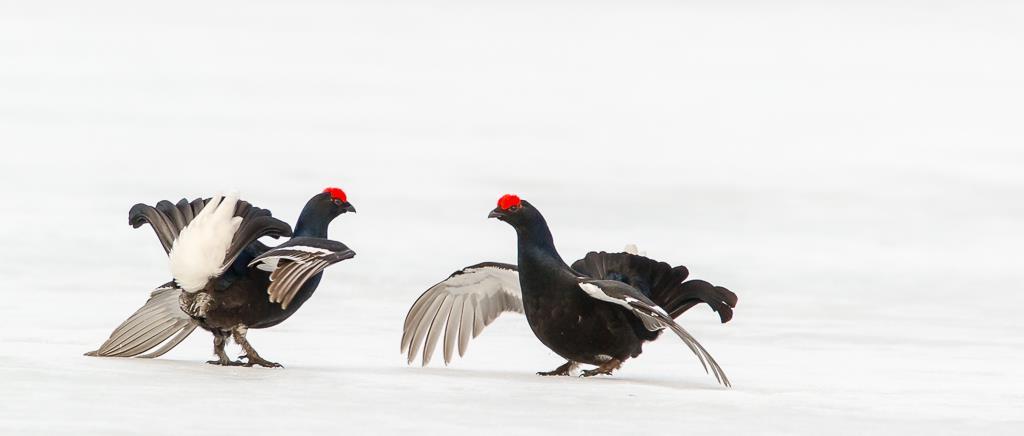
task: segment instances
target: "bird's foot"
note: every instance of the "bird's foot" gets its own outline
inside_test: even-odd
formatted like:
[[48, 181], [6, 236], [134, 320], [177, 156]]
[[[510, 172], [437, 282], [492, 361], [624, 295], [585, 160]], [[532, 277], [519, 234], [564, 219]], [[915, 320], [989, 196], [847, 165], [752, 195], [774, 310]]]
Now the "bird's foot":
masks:
[[609, 369], [595, 368], [596, 369], [582, 371], [580, 377], [590, 377], [598, 375], [611, 375], [613, 371]]
[[576, 368], [577, 364], [571, 361], [566, 362], [566, 363], [551, 371], [541, 372], [537, 372], [538, 375], [545, 376], [567, 376], [571, 375], [571, 372]]
[[257, 365], [270, 368], [279, 368], [283, 367], [281, 364], [268, 361], [262, 358], [251, 345], [246, 338], [247, 327], [243, 325], [239, 325], [232, 332], [233, 337], [237, 343], [241, 346], [246, 354], [239, 358], [244, 358], [248, 361], [242, 366], [249, 367]]
[[598, 375], [610, 375], [617, 369], [621, 367], [622, 362], [617, 359], [612, 359], [591, 370], [586, 370], [582, 371], [580, 377], [590, 377]]
[[228, 359], [221, 359], [217, 360], [213, 360], [207, 361], [208, 364], [226, 366], [242, 366], [244, 362], [238, 361], [232, 361]]
[[247, 367], [252, 367], [257, 365], [262, 367], [273, 368], [284, 368], [281, 364], [275, 362], [271, 362], [264, 359], [258, 356], [243, 356], [246, 358], [247, 362], [241, 365]]

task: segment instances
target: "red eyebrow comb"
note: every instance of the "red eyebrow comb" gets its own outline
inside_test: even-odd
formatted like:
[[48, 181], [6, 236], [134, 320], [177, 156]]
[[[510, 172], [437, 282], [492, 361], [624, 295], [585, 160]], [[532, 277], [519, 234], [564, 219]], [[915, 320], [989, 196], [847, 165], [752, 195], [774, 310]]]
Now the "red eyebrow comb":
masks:
[[324, 189], [323, 193], [327, 193], [334, 199], [339, 200], [343, 202], [347, 201], [347, 196], [345, 192], [341, 189], [336, 187], [329, 187]]
[[498, 199], [498, 205], [502, 210], [507, 210], [513, 207], [521, 206], [521, 199], [516, 195], [511, 194], [507, 194]]

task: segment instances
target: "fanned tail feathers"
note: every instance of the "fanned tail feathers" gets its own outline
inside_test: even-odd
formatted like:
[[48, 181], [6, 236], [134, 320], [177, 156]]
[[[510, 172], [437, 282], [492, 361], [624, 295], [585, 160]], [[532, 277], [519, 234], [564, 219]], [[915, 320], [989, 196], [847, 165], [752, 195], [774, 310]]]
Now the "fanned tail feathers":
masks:
[[270, 211], [256, 207], [245, 201], [239, 200], [237, 194], [232, 194], [227, 197], [216, 197], [208, 199], [182, 200], [175, 204], [165, 200], [157, 203], [155, 207], [142, 204], [133, 205], [129, 213], [129, 224], [136, 228], [146, 223], [150, 224], [171, 260], [172, 275], [187, 291], [192, 292], [202, 289], [210, 278], [223, 272], [249, 244], [264, 236], [279, 237], [292, 235], [291, 226], [271, 216]]
[[157, 203], [156, 207], [140, 203], [132, 207], [129, 212], [129, 223], [134, 229], [148, 223], [152, 226], [166, 253], [171, 251], [174, 241], [178, 236], [181, 230], [198, 215], [207, 203], [202, 199], [197, 199], [190, 201], [182, 198], [176, 205], [164, 200]]
[[730, 321], [733, 316], [733, 310], [738, 302], [736, 294], [727, 289], [702, 280], [690, 280], [683, 283], [677, 287], [675, 291], [661, 297], [664, 306], [673, 318], [677, 317], [687, 310], [696, 305], [702, 303], [708, 304], [713, 310], [719, 314], [722, 323]]
[[[637, 254], [625, 253], [590, 252], [583, 258], [573, 263], [572, 269], [595, 279], [620, 281], [637, 288], [658, 305], [667, 311], [672, 318], [676, 318], [690, 308], [700, 303], [706, 303], [717, 313], [723, 323], [728, 322], [733, 317], [733, 309], [738, 301], [737, 296], [726, 288], [714, 285], [702, 280], [685, 281], [689, 274], [685, 266], [672, 267], [667, 263], [654, 260]], [[636, 246], [626, 248], [635, 253]]]
[[169, 262], [171, 273], [178, 285], [188, 292], [197, 292], [205, 287], [210, 278], [220, 275], [225, 269], [225, 259], [232, 241], [244, 218], [233, 215], [238, 199], [238, 194], [234, 193], [224, 197], [216, 196], [211, 199], [202, 210], [178, 235], [169, 254]]

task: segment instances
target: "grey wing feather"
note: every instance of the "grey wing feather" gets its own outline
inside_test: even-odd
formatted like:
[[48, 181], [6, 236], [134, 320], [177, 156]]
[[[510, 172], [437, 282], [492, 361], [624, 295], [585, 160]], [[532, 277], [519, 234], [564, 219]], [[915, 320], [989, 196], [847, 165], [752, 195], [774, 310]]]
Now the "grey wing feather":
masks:
[[[180, 309], [179, 298], [182, 291], [171, 282], [153, 291], [148, 301], [130, 317], [115, 329], [107, 340], [97, 349], [85, 354], [89, 356], [154, 358], [164, 354], [181, 342], [198, 327], [196, 322]], [[148, 354], [143, 354], [162, 344], [160, 348]]]
[[280, 303], [282, 309], [286, 309], [300, 289], [309, 279], [325, 270], [329, 266], [355, 256], [355, 252], [340, 242], [317, 238], [297, 237], [260, 255], [250, 262], [249, 266], [270, 272], [271, 283], [268, 289], [269, 300], [274, 303]]
[[408, 311], [404, 324], [400, 351], [407, 354], [407, 361], [411, 364], [423, 348], [421, 359], [424, 366], [429, 363], [440, 340], [444, 339], [443, 350], [445, 365], [452, 360], [457, 343], [459, 356], [463, 356], [467, 350], [470, 339], [476, 336], [503, 312], [523, 312], [522, 298], [517, 268], [513, 265], [487, 262], [471, 266], [455, 272], [445, 280], [431, 287], [416, 300]]

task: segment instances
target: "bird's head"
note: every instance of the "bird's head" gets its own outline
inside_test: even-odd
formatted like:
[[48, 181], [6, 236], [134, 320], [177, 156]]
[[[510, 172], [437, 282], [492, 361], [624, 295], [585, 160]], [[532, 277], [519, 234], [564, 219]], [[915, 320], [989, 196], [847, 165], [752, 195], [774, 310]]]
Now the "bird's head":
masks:
[[346, 193], [342, 189], [335, 187], [328, 187], [321, 192], [315, 195], [308, 201], [303, 210], [302, 215], [317, 221], [323, 221], [328, 223], [335, 218], [347, 212], [356, 212], [354, 206], [348, 201]]
[[348, 201], [346, 193], [342, 189], [335, 187], [329, 187], [313, 197], [307, 205], [313, 206], [321, 212], [325, 212], [331, 219], [347, 212], [355, 213], [357, 209]]
[[511, 225], [516, 228], [522, 227], [533, 220], [539, 213], [529, 202], [521, 200], [517, 195], [507, 194], [499, 198], [497, 207], [490, 212], [487, 218], [495, 218]]
[[330, 223], [337, 217], [347, 212], [356, 212], [355, 208], [347, 199], [346, 193], [341, 189], [334, 187], [329, 187], [309, 199], [302, 211], [297, 222], [294, 234], [298, 236], [327, 237], [327, 229]]

